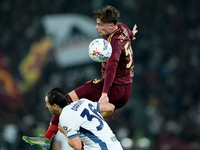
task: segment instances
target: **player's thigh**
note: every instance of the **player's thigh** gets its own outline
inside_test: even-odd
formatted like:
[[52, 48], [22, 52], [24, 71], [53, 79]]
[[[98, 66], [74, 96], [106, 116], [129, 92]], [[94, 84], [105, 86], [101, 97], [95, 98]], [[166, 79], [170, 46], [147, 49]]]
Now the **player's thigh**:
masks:
[[95, 80], [93, 80], [89, 82], [84, 83], [86, 84], [74, 90], [76, 93], [79, 99], [84, 98], [86, 98], [90, 100], [96, 102], [94, 101], [98, 101], [101, 95], [103, 86], [101, 82], [97, 82], [96, 84]]
[[109, 101], [115, 105], [116, 109], [118, 109], [124, 106], [127, 102], [129, 100], [132, 89], [132, 84], [127, 84], [129, 85], [113, 85], [109, 94]]

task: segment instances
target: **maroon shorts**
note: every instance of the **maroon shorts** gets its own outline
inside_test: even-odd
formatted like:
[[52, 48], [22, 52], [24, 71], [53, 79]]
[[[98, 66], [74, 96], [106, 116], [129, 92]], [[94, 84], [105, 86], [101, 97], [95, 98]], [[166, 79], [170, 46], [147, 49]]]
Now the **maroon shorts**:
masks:
[[[108, 94], [109, 100], [109, 102], [115, 105], [115, 109], [118, 109], [124, 106], [127, 102], [130, 96], [132, 88], [132, 84], [121, 85], [113, 84], [111, 88], [111, 89]], [[85, 83], [86, 84], [76, 89], [75, 90], [76, 93], [79, 99], [84, 98], [86, 98], [92, 101], [97, 102], [102, 94], [103, 84], [99, 79], [95, 79]]]

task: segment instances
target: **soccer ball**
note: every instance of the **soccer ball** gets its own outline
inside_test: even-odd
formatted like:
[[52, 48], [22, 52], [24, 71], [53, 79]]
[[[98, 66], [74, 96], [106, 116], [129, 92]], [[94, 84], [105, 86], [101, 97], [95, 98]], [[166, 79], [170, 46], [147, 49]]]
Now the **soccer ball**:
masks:
[[110, 43], [108, 41], [101, 38], [100, 38], [93, 40], [90, 44], [88, 49], [89, 51], [89, 55], [91, 58], [93, 60], [97, 62], [103, 62], [109, 59], [112, 53], [112, 47]]

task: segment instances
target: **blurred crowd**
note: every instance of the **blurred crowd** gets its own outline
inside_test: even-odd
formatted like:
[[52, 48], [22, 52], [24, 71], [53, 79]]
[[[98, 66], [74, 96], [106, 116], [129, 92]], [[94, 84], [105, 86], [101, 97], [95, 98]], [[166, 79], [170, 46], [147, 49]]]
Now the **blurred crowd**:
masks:
[[[127, 105], [116, 113], [114, 120], [106, 120], [121, 142], [126, 150], [199, 150], [200, 128], [200, 64], [199, 60], [200, 56], [199, 52], [200, 44], [200, 1], [196, 0], [122, 0], [77, 0], [73, 1], [63, 0], [36, 0], [32, 1], [22, 0], [0, 0], [0, 56], [3, 56], [3, 61], [0, 61], [0, 70], [3, 62], [7, 65], [14, 78], [15, 82], [19, 82], [22, 78], [19, 71], [19, 65], [29, 51], [31, 44], [40, 40], [45, 36], [44, 28], [41, 23], [41, 18], [45, 15], [51, 14], [74, 13], [93, 17], [92, 11], [108, 4], [116, 7], [121, 12], [120, 21], [126, 24], [131, 29], [136, 23], [139, 31], [136, 36], [136, 40], [132, 42], [135, 65], [135, 72], [132, 95]], [[21, 140], [21, 135], [37, 136], [42, 133], [47, 129], [51, 114], [45, 106], [44, 99], [46, 92], [55, 86], [62, 84], [70, 91], [83, 84], [89, 80], [101, 77], [100, 69], [101, 65], [97, 63], [91, 63], [73, 67], [61, 68], [55, 63], [53, 53], [50, 53], [41, 72], [41, 76], [38, 82], [28, 91], [22, 93], [21, 97], [23, 103], [20, 109], [11, 110], [2, 102], [8, 100], [0, 94], [0, 150], [32, 150], [37, 148], [33, 147]], [[0, 90], [3, 91], [4, 85], [0, 77]]]

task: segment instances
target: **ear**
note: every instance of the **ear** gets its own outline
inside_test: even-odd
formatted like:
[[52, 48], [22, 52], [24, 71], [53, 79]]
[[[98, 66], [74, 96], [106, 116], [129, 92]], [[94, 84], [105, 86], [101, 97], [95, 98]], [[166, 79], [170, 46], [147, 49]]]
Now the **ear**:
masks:
[[58, 105], [54, 103], [53, 105], [55, 108], [59, 108], [59, 106]]
[[113, 30], [113, 26], [114, 27], [112, 23], [109, 24], [109, 29], [112, 30]]
[[113, 31], [115, 26], [113, 23], [110, 23], [109, 28], [112, 32]]

